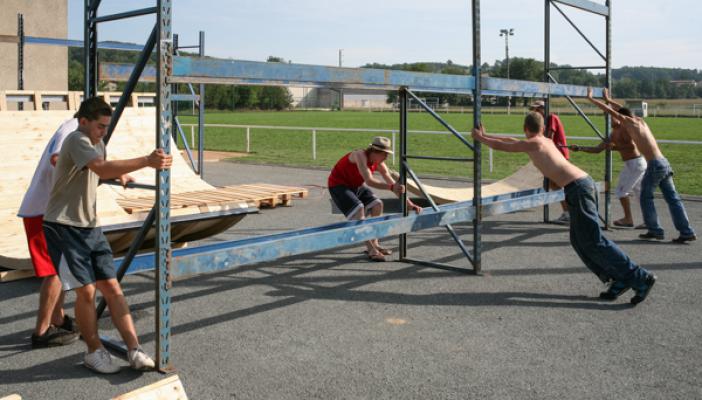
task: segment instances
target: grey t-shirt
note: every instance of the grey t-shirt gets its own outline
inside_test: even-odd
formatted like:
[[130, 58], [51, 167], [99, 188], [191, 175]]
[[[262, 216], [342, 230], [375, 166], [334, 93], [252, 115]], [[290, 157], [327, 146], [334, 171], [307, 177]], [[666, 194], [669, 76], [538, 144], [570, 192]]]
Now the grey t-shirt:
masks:
[[54, 181], [45, 215], [43, 220], [78, 227], [97, 227], [96, 202], [96, 196], [99, 176], [87, 167], [88, 163], [97, 158], [104, 158], [105, 150], [104, 142], [100, 140], [96, 145], [92, 144], [88, 136], [79, 131], [75, 131], [66, 138], [61, 149], [54, 172]]

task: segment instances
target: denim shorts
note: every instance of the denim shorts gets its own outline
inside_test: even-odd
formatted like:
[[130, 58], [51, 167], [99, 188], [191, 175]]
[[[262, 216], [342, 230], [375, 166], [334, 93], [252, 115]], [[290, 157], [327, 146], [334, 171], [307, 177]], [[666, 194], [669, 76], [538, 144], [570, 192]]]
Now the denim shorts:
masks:
[[49, 254], [58, 272], [64, 290], [69, 290], [85, 286], [94, 283], [98, 280], [106, 280], [116, 277], [111, 247], [107, 241], [100, 227], [90, 228], [84, 228], [44, 221], [43, 227]]

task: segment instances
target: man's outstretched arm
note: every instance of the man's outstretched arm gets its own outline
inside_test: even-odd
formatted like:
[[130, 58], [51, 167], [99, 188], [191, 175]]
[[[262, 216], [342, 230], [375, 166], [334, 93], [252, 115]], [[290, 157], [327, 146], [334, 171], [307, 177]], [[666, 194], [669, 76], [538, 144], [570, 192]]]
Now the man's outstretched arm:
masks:
[[131, 172], [147, 167], [158, 169], [169, 169], [172, 163], [172, 156], [167, 154], [161, 149], [157, 149], [147, 156], [131, 159], [106, 161], [101, 157], [96, 158], [87, 163], [87, 167], [98, 175], [102, 179], [118, 179]]
[[609, 94], [609, 90], [610, 89], [604, 88], [603, 92], [603, 96], [605, 100], [614, 110], [619, 111], [623, 106], [612, 99]]
[[593, 97], [593, 92], [591, 87], [588, 87], [587, 92], [587, 96], [588, 100], [594, 104], [606, 113], [609, 114], [612, 119], [618, 122], [621, 122], [621, 114], [616, 110], [604, 102]]
[[505, 141], [501, 140], [502, 138], [498, 139], [485, 134], [484, 128], [482, 125], [478, 128], [474, 128], [472, 131], [472, 137], [482, 143], [493, 149], [508, 152], [527, 152], [535, 150], [535, 144], [533, 143], [521, 140]]

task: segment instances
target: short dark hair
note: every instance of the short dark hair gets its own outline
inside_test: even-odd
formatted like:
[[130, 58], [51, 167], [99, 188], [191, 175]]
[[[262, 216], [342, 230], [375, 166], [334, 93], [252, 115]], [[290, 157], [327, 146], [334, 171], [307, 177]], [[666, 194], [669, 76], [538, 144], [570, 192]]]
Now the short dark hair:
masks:
[[102, 98], [97, 97], [93, 97], [87, 99], [82, 102], [80, 106], [78, 111], [75, 116], [77, 118], [85, 118], [91, 121], [94, 121], [98, 119], [102, 116], [112, 117], [112, 109], [110, 105], [105, 102]]
[[530, 111], [526, 116], [524, 122], [524, 127], [528, 132], [533, 133], [537, 133], [543, 130], [544, 125], [544, 121], [543, 116], [539, 113], [534, 111]]
[[634, 115], [630, 109], [626, 107], [620, 107], [618, 111], [619, 114], [630, 117], [633, 117]]

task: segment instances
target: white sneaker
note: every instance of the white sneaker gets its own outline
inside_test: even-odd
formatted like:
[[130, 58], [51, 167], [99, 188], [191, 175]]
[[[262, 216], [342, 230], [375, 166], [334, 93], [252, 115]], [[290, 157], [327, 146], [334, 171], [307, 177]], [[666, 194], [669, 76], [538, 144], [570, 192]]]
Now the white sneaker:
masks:
[[113, 374], [119, 372], [121, 368], [120, 366], [112, 362], [112, 357], [108, 351], [104, 348], [100, 348], [92, 353], [86, 353], [84, 360], [84, 365], [88, 368], [99, 373], [106, 374]]
[[565, 224], [568, 224], [570, 221], [569, 214], [564, 212], [563, 212], [559, 218], [555, 221], [557, 222]]
[[145, 353], [141, 348], [138, 348], [128, 351], [128, 358], [131, 369], [138, 370], [155, 369], [155, 363], [152, 358]]

